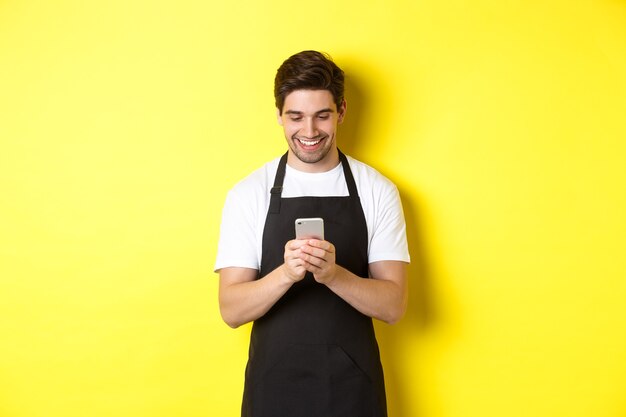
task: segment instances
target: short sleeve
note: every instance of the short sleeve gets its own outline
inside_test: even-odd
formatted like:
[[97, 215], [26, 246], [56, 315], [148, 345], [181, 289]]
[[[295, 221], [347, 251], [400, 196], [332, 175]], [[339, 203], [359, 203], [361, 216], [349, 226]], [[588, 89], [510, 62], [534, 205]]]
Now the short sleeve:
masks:
[[410, 262], [410, 258], [406, 235], [406, 225], [402, 205], [397, 187], [390, 182], [386, 182], [382, 188], [377, 203], [376, 212], [372, 229], [372, 234], [370, 242], [369, 263], [392, 260], [397, 261]]
[[216, 272], [225, 267], [242, 267], [255, 269], [259, 270], [257, 250], [257, 237], [255, 225], [256, 220], [256, 216], [253, 209], [255, 205], [248, 201], [239, 193], [235, 189], [228, 192], [223, 209], [217, 255], [214, 270]]

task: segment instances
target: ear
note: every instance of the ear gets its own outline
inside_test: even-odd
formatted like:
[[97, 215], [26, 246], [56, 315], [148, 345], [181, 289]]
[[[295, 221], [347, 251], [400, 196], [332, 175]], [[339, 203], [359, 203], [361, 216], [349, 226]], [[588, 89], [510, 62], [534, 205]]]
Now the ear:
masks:
[[280, 110], [277, 107], [276, 109], [276, 115], [278, 123], [281, 126], [283, 126], [283, 123]]
[[344, 98], [339, 108], [338, 109], [338, 124], [341, 124], [343, 121], [346, 113], [347, 107], [347, 103], [345, 99], [346, 98]]

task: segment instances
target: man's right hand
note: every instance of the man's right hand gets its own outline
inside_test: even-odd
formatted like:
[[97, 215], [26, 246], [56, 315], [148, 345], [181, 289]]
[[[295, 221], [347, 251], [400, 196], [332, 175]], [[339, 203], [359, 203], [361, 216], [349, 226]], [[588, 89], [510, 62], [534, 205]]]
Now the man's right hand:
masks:
[[284, 263], [262, 278], [258, 279], [258, 270], [249, 268], [237, 267], [222, 268], [219, 272], [220, 276], [219, 300], [221, 313], [224, 320], [228, 325], [234, 328], [257, 319], [265, 314], [289, 289], [294, 283], [302, 280], [306, 274], [305, 263], [301, 258], [303, 254], [301, 248], [308, 240], [291, 240], [285, 245], [284, 256]]
[[301, 281], [304, 277], [306, 273], [304, 263], [301, 258], [301, 248], [308, 240], [290, 240], [285, 244], [284, 257], [283, 272], [291, 281], [296, 282]]

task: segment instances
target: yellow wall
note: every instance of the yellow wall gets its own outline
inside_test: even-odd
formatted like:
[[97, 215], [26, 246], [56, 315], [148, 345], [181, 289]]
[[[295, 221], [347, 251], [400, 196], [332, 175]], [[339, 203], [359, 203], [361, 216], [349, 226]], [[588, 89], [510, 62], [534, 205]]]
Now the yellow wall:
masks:
[[222, 205], [227, 190], [240, 178], [286, 149], [274, 115], [272, 90], [275, 68], [290, 54], [306, 49], [327, 50], [348, 73], [348, 118], [340, 137], [342, 149], [379, 169], [398, 184], [405, 204], [412, 255], [410, 307], [406, 318], [396, 326], [377, 325], [387, 378], [391, 417], [620, 417], [626, 415], [626, 173], [626, 4], [623, 0], [573, 1], [408, 1], [228, 2], [117, 0], [105, 2], [5, 0], [0, 2], [0, 409], [1, 417], [198, 416], [237, 417], [250, 327], [232, 330], [220, 321], [216, 299], [217, 276], [212, 273]]

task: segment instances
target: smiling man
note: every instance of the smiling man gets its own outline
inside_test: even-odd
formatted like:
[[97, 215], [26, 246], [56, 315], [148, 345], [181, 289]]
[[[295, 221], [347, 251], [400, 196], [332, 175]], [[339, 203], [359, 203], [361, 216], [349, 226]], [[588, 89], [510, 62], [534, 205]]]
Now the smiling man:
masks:
[[328, 171], [338, 164], [338, 152], [335, 139], [337, 124], [342, 122], [346, 108], [345, 100], [338, 105], [334, 103], [332, 93], [327, 90], [295, 90], [285, 97], [282, 114], [278, 113], [278, 123], [283, 126], [290, 150], [287, 162], [291, 167], [307, 172], [323, 172]]
[[[282, 126], [289, 149], [286, 154], [266, 164], [241, 181], [228, 193], [224, 207], [215, 269], [220, 275], [219, 301], [223, 320], [233, 328], [253, 321], [242, 408], [243, 417], [289, 417], [320, 416], [381, 417], [387, 415], [384, 379], [372, 318], [395, 324], [405, 313], [407, 301], [407, 281], [406, 266], [409, 260], [403, 212], [397, 188], [374, 169], [340, 152], [337, 146], [337, 128], [346, 115], [343, 72], [327, 55], [314, 51], [303, 51], [288, 58], [277, 71], [274, 90], [278, 122]], [[319, 217], [325, 220], [324, 240], [295, 238], [294, 223], [297, 218]]]

